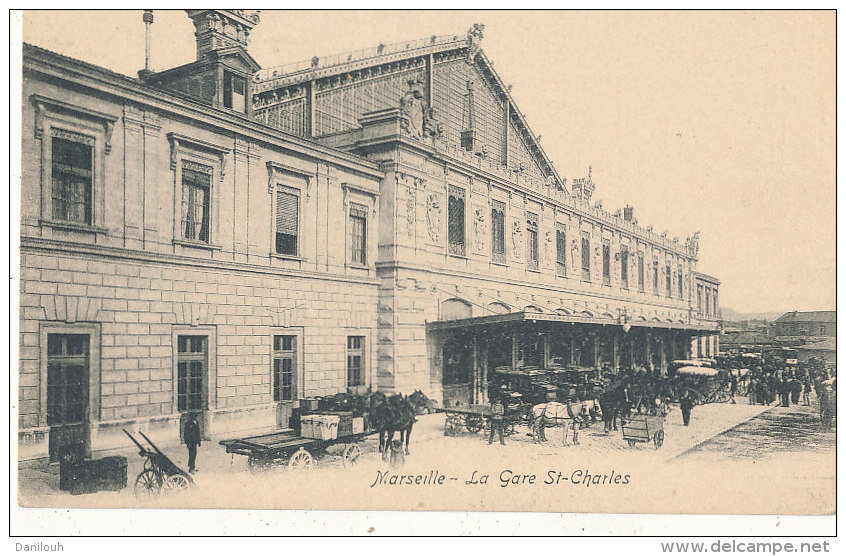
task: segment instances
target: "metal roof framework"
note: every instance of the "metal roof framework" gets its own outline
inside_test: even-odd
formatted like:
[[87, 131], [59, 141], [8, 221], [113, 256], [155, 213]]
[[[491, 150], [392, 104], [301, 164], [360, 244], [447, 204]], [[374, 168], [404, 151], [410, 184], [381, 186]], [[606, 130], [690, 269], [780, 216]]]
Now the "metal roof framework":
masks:
[[[530, 312], [514, 312], [461, 319], [432, 321], [426, 323], [426, 332], [473, 328], [477, 327], [513, 323], [523, 323], [550, 322], [623, 327], [624, 323], [612, 318], [604, 317], [595, 317], [576, 314], [570, 315]], [[643, 328], [681, 330], [703, 334], [716, 334], [719, 330], [717, 323], [708, 324], [672, 322], [651, 320], [650, 321], [632, 320], [627, 323], [633, 328]]]

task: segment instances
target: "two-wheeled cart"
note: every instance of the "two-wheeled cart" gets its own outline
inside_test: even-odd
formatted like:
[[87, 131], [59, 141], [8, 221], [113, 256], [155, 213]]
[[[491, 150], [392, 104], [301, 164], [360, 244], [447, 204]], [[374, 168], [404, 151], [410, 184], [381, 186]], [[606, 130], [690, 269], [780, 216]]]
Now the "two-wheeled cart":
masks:
[[[470, 405], [444, 408], [437, 408], [438, 412], [445, 413], [444, 436], [460, 436], [465, 428], [469, 433], [476, 433], [490, 427], [491, 409], [490, 404], [468, 404]], [[509, 435], [515, 433], [515, 426], [528, 423], [532, 405], [519, 402], [506, 405], [503, 420], [505, 434]]]
[[664, 438], [664, 417], [659, 415], [655, 416], [647, 415], [641, 416], [633, 416], [625, 419], [622, 425], [622, 431], [623, 439], [627, 441], [630, 447], [634, 447], [637, 442], [653, 442], [656, 449], [662, 448]]
[[305, 470], [315, 464], [315, 460], [325, 457], [329, 448], [343, 443], [344, 449], [341, 455], [344, 467], [350, 467], [358, 463], [362, 453], [359, 444], [362, 440], [377, 431], [369, 431], [327, 439], [309, 438], [297, 435], [293, 430], [284, 430], [267, 434], [220, 441], [227, 453], [247, 456], [250, 469], [264, 469], [274, 466], [286, 466], [292, 470]]
[[140, 499], [148, 498], [162, 494], [169, 494], [186, 490], [194, 484], [193, 478], [169, 459], [140, 429], [137, 433], [148, 443], [151, 449], [149, 449], [136, 440], [131, 433], [123, 429], [126, 435], [138, 446], [140, 455], [145, 458], [143, 469], [136, 479], [134, 487], [135, 496]]

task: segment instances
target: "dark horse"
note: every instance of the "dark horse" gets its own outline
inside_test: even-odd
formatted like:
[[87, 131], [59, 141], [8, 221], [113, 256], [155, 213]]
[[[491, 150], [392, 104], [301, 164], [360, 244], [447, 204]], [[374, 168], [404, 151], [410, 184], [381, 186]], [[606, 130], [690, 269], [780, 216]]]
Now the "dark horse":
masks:
[[619, 387], [607, 390], [599, 396], [599, 402], [604, 424], [604, 432], [610, 432], [612, 429], [617, 431], [617, 418], [622, 410], [623, 400], [623, 394], [622, 387]]
[[378, 391], [371, 396], [371, 407], [369, 417], [370, 424], [379, 432], [379, 448], [383, 460], [387, 461], [389, 449], [395, 432], [400, 432], [400, 442], [405, 444], [405, 454], [410, 455], [409, 447], [410, 437], [416, 419], [416, 415], [424, 409], [431, 407], [431, 403], [421, 391], [416, 391], [410, 396], [406, 397], [399, 394], [395, 394], [389, 397]]

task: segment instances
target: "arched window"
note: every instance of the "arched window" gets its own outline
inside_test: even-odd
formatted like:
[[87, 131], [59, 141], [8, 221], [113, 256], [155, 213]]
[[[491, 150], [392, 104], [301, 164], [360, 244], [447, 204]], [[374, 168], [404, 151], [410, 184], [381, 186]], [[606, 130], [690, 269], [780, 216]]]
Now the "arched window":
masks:
[[472, 308], [471, 304], [461, 299], [455, 298], [445, 300], [441, 303], [440, 314], [440, 320], [454, 320], [468, 318], [472, 317]]

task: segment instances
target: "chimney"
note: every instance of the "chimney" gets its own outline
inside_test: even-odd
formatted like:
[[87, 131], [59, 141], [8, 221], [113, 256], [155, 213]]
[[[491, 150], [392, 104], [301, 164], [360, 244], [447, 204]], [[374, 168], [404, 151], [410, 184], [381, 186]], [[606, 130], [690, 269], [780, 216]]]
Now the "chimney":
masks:
[[633, 208], [632, 206], [626, 205], [623, 210], [624, 220], [630, 222], [634, 221], [633, 220]]
[[142, 20], [145, 25], [145, 64], [144, 69], [139, 71], [139, 78], [145, 79], [153, 73], [151, 69], [150, 59], [151, 45], [151, 27], [154, 20], [153, 14], [153, 10], [143, 10]]
[[259, 11], [255, 10], [185, 10], [190, 18], [194, 22], [198, 61], [208, 57], [218, 50], [234, 46], [246, 49], [250, 33], [255, 25], [259, 23]]

